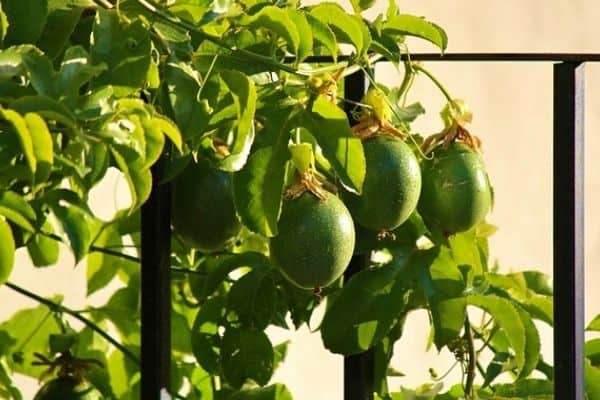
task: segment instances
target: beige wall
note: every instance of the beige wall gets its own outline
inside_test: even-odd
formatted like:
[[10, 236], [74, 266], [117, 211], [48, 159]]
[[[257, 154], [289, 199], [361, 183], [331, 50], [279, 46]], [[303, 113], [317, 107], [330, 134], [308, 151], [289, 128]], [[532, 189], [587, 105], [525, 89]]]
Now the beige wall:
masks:
[[[517, 64], [435, 63], [428, 66], [446, 85], [454, 96], [466, 99], [474, 112], [473, 131], [483, 139], [485, 160], [496, 192], [496, 205], [490, 219], [501, 228], [491, 241], [492, 255], [498, 258], [504, 270], [534, 268], [551, 273], [552, 265], [551, 157], [552, 153], [552, 66], [548, 64]], [[492, 1], [468, 0], [416, 0], [398, 3], [403, 12], [426, 16], [446, 29], [450, 39], [448, 52], [531, 52], [535, 51], [600, 52], [600, 6], [596, 0], [514, 0]], [[342, 398], [342, 359], [323, 350], [318, 334], [309, 334], [306, 329], [290, 334], [273, 329], [271, 333], [278, 339], [293, 338], [286, 364], [276, 373], [275, 379], [286, 382], [293, 392], [296, 400], [337, 400]], [[586, 264], [586, 315], [588, 319], [600, 312], [600, 294], [596, 283], [600, 276], [597, 265], [600, 260], [599, 197], [600, 169], [595, 161], [600, 155], [600, 137], [594, 133], [600, 130], [600, 84], [600, 65], [588, 65], [587, 69], [586, 124]], [[428, 379], [427, 369], [433, 366], [439, 373], [452, 363], [447, 354], [425, 353], [427, 317], [424, 313], [414, 313], [407, 323], [405, 336], [397, 346], [393, 365], [408, 376], [393, 381], [392, 388], [423, 382]], [[65, 293], [65, 304], [77, 308], [84, 304], [84, 267], [73, 268], [73, 260], [67, 255], [59, 267], [34, 272], [24, 254], [19, 254], [17, 267], [10, 280], [44, 294]], [[445, 101], [426, 79], [420, 77], [415, 84], [412, 97], [421, 101], [430, 114], [415, 123], [415, 129], [425, 134], [438, 131], [441, 126], [436, 114]], [[34, 303], [4, 288], [0, 288], [0, 321], [17, 309]], [[389, 68], [383, 67], [377, 70], [381, 81], [389, 85], [398, 84], [398, 76]], [[97, 209], [108, 216], [115, 201], [104, 195], [98, 197]], [[31, 398], [36, 389], [35, 381], [23, 379], [25, 398]], [[551, 357], [551, 331], [544, 329], [544, 356]], [[436, 50], [416, 41], [410, 44], [413, 52]], [[104, 193], [113, 193], [114, 180], [106, 184]], [[387, 1], [377, 0], [377, 8], [385, 9]]]

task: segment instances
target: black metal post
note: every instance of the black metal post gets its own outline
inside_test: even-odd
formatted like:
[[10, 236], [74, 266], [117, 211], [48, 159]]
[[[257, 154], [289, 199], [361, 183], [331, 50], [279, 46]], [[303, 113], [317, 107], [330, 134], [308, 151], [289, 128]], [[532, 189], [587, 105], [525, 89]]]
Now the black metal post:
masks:
[[[344, 400], [373, 400], [374, 355], [372, 350], [359, 354], [344, 357]], [[368, 82], [367, 78], [363, 72], [359, 71], [345, 78], [344, 87], [344, 98], [354, 101], [360, 101], [366, 92], [368, 86]], [[368, 265], [369, 255], [356, 255], [352, 259], [350, 264], [344, 275], [346, 281], [353, 275], [363, 269]], [[354, 105], [346, 103], [345, 109], [352, 124], [356, 122], [351, 113]]]
[[171, 342], [170, 337], [171, 321], [170, 317], [171, 307], [170, 280], [169, 268], [170, 264], [170, 210], [171, 204], [169, 184], [159, 184], [164, 165], [162, 159], [152, 168], [153, 178], [152, 192], [148, 200], [142, 207], [141, 236], [142, 251], [141, 258], [141, 364], [141, 391], [140, 398], [146, 400], [158, 400], [165, 397], [169, 392]]
[[555, 399], [584, 400], [584, 265], [584, 92], [584, 64], [575, 62], [565, 62], [554, 65], [554, 206], [554, 363]]

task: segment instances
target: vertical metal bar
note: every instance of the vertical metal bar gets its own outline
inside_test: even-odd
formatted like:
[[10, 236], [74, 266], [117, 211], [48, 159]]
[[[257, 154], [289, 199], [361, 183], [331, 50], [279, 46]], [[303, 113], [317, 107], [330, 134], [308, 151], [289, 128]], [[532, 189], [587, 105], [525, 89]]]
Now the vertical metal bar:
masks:
[[584, 196], [584, 65], [579, 63], [564, 62], [554, 66], [554, 183], [553, 187], [554, 205], [554, 324], [554, 363], [555, 399], [584, 400], [584, 354], [583, 350], [584, 336]]
[[[344, 357], [344, 400], [373, 400], [373, 392], [374, 358], [373, 350], [358, 354]], [[368, 81], [363, 71], [359, 71], [345, 78], [344, 85], [344, 98], [354, 101], [360, 101], [366, 92], [368, 85]], [[358, 255], [353, 257], [349, 266], [344, 275], [346, 281], [353, 275], [363, 269], [368, 265], [369, 255]], [[355, 107], [346, 102], [345, 109], [351, 123], [356, 122], [350, 111]]]
[[170, 337], [171, 321], [170, 317], [171, 303], [169, 266], [170, 262], [170, 184], [158, 184], [162, 175], [164, 163], [162, 159], [152, 168], [153, 178], [152, 192], [148, 200], [142, 207], [141, 236], [142, 253], [141, 259], [141, 393], [140, 398], [146, 400], [158, 400], [165, 397], [169, 393], [171, 341]]

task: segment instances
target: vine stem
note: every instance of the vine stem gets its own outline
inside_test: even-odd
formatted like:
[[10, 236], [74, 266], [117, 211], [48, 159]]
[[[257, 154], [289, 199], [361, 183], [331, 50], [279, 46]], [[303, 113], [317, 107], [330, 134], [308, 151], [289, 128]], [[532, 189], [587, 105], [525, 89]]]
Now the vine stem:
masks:
[[428, 77], [438, 88], [451, 105], [454, 108], [454, 101], [447, 90], [439, 80], [430, 72], [421, 65], [419, 64], [413, 64], [412, 67], [414, 70], [422, 73]]
[[[161, 10], [158, 6], [147, 0], [136, 0], [137, 3], [150, 12], [164, 20], [172, 24], [197, 33], [204, 39], [209, 41], [221, 47], [232, 50], [227, 44], [218, 37], [209, 34], [203, 31], [192, 24], [168, 14]], [[248, 51], [244, 49], [235, 49], [238, 53], [252, 60], [280, 69], [280, 70], [295, 74], [299, 74], [299, 72], [294, 68], [276, 61], [268, 57]]]
[[464, 326], [465, 332], [465, 338], [467, 342], [468, 356], [468, 364], [466, 374], [467, 372], [465, 387], [465, 395], [467, 399], [474, 399], [473, 386], [476, 371], [477, 359], [475, 351], [474, 342], [471, 326], [468, 316], [467, 315]]
[[[107, 248], [92, 245], [89, 249], [91, 253], [92, 252], [97, 252], [117, 257], [130, 261], [137, 263], [140, 263], [140, 259], [138, 257], [122, 253], [118, 251]], [[49, 238], [64, 244], [65, 242], [61, 237], [55, 234], [50, 233], [42, 231], [39, 231], [39, 233]]]
[[67, 307], [49, 300], [15, 284], [10, 282], [6, 282], [5, 286], [48, 307], [51, 310], [67, 314], [81, 322], [93, 330], [114, 346], [137, 365], [141, 365], [139, 358], [123, 345], [109, 335], [101, 328], [96, 324], [87, 318], [79, 314], [73, 310]]

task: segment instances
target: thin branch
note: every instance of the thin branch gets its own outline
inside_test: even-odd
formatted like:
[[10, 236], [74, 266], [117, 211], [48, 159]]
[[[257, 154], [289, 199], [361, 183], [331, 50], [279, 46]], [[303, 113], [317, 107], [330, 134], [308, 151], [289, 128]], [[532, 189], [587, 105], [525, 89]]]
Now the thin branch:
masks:
[[115, 339], [109, 335], [95, 323], [71, 309], [67, 307], [47, 299], [25, 289], [11, 282], [6, 282], [5, 286], [48, 307], [49, 309], [53, 311], [67, 314], [81, 322], [93, 330], [114, 346], [137, 365], [141, 364], [137, 356]]
[[[140, 263], [140, 258], [130, 255], [122, 253], [118, 251], [112, 250], [110, 248], [106, 248], [92, 245], [89, 249], [91, 253], [92, 252], [97, 252], [121, 258], [130, 261], [137, 263]], [[62, 243], [66, 244], [64, 240], [58, 235], [42, 231], [39, 231], [39, 233], [47, 237]]]
[[469, 399], [474, 399], [474, 390], [473, 386], [476, 370], [477, 359], [474, 346], [474, 341], [472, 333], [471, 327], [468, 316], [466, 316], [464, 327], [465, 331], [464, 336], [466, 340], [467, 344], [468, 352], [468, 357], [467, 374], [465, 386], [465, 396]]

